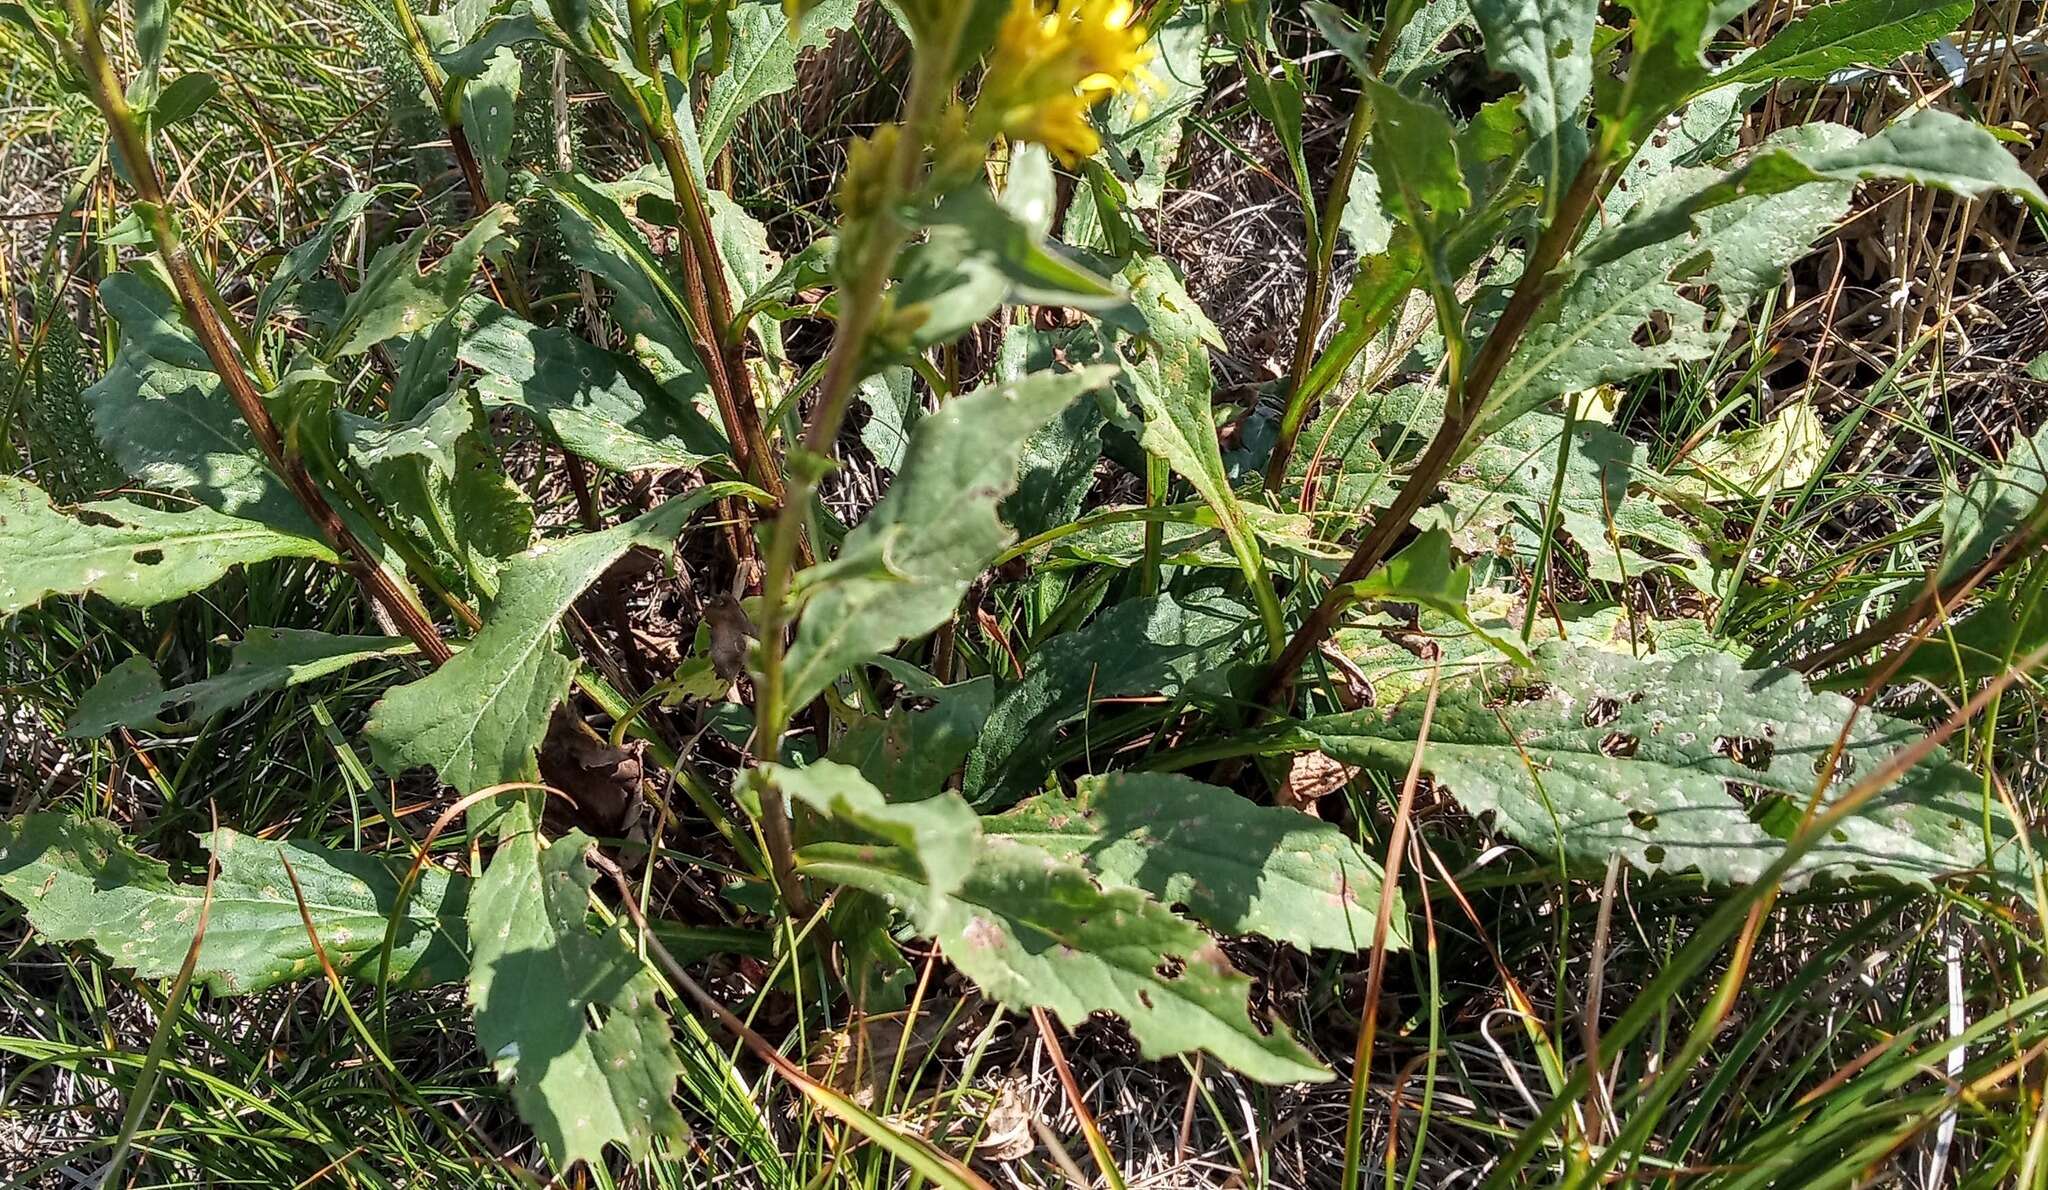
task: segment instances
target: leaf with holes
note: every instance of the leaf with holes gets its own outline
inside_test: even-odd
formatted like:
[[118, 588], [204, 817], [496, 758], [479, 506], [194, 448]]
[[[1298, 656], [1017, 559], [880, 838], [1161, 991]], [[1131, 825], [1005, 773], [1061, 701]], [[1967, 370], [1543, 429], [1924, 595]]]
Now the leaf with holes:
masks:
[[0, 475], [0, 616], [30, 608], [51, 594], [96, 594], [127, 607], [150, 607], [202, 590], [236, 567], [277, 558], [300, 557], [334, 562], [338, 559], [324, 543], [197, 507], [170, 514], [118, 499], [85, 503], [68, 515], [54, 507], [46, 494], [24, 480]]
[[[459, 980], [466, 969], [468, 880], [426, 864], [406, 901], [387, 967], [382, 967], [384, 945], [409, 860], [251, 837], [225, 829], [202, 837], [220, 864], [194, 976], [215, 995], [243, 995], [321, 972], [290, 878], [295, 876], [321, 947], [340, 973], [373, 980], [381, 967], [398, 984], [424, 986]], [[174, 881], [166, 864], [138, 853], [111, 821], [42, 811], [0, 824], [0, 891], [21, 904], [38, 933], [54, 941], [88, 942], [115, 963], [144, 979], [166, 979], [179, 971], [191, 947], [205, 890], [203, 884]]]
[[[1647, 871], [1696, 871], [1716, 882], [1752, 881], [1770, 864], [1796, 827], [1839, 736], [1848, 731], [1843, 765], [1827, 788], [1831, 801], [1920, 739], [1926, 729], [1812, 690], [1791, 670], [1743, 670], [1737, 660], [1719, 651], [1637, 660], [1593, 649], [1551, 645], [1539, 651], [1533, 673], [1492, 666], [1444, 681], [1422, 767], [1471, 812], [1491, 815], [1497, 829], [1543, 855], [1595, 872], [1614, 854]], [[2019, 889], [2019, 847], [1999, 808], [1985, 809], [1981, 780], [1939, 750], [1907, 768], [1891, 786], [1797, 864], [1787, 885], [1873, 876], [1921, 884], [1982, 869]], [[1418, 691], [1385, 708], [1309, 720], [1291, 734], [1338, 760], [1398, 776], [1407, 770], [1417, 746], [1425, 696]]]
[[[1357, 951], [1372, 944], [1382, 871], [1343, 830], [1294, 810], [1255, 804], [1232, 791], [1169, 774], [1131, 772], [1081, 778], [1073, 795], [1043, 793], [982, 824], [986, 834], [1027, 844], [1062, 861], [1076, 863], [1113, 886], [1139, 888], [1163, 903], [1185, 905], [1187, 913], [1214, 929], [1231, 934], [1256, 934], [1302, 947]], [[1389, 937], [1395, 949], [1407, 945], [1405, 912], [1397, 893]]]
[[842, 844], [816, 844], [802, 851], [799, 865], [808, 876], [881, 895], [908, 912], [920, 932], [937, 940], [951, 962], [989, 996], [1006, 1005], [1046, 1007], [1072, 1028], [1095, 1012], [1112, 1012], [1125, 1019], [1146, 1060], [1200, 1050], [1263, 1082], [1326, 1081], [1331, 1075], [1281, 1025], [1254, 1023], [1246, 1000], [1251, 986], [1210, 936], [1136, 888], [1098, 888], [1086, 871], [1019, 842], [990, 838], [981, 843], [965, 883], [952, 895], [936, 895], [904, 856]]

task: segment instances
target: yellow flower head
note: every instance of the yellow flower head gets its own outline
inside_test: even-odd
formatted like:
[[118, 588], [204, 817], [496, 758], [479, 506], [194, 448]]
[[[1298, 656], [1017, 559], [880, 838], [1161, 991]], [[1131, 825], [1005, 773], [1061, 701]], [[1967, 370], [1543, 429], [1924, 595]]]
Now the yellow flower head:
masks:
[[985, 132], [1041, 143], [1069, 166], [1097, 151], [1101, 143], [1087, 116], [1090, 108], [1118, 93], [1136, 93], [1148, 78], [1147, 30], [1135, 21], [1131, 0], [1013, 0], [998, 33], [976, 111], [977, 123]]

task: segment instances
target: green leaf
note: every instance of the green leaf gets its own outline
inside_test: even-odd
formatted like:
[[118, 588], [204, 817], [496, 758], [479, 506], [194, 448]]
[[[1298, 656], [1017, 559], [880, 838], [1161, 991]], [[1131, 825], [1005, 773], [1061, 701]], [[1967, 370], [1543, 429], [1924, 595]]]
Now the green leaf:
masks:
[[[339, 972], [358, 978], [375, 980], [407, 860], [256, 838], [225, 829], [202, 837], [220, 864], [194, 977], [217, 996], [248, 994], [321, 971], [284, 863], [296, 877], [322, 947]], [[163, 862], [140, 855], [111, 821], [42, 811], [0, 824], [0, 891], [21, 904], [38, 933], [56, 942], [89, 942], [113, 962], [147, 980], [176, 975], [190, 950], [205, 890], [203, 885], [176, 882]], [[430, 864], [422, 866], [392, 946], [388, 972], [395, 983], [425, 987], [462, 978], [468, 949], [464, 921], [470, 882]]]
[[[1772, 862], [1811, 797], [1838, 737], [1847, 729], [1845, 766], [1828, 787], [1831, 800], [1920, 739], [1926, 729], [1809, 689], [1797, 674], [1783, 670], [1748, 671], [1722, 652], [1637, 660], [1597, 650], [1550, 645], [1539, 652], [1533, 676], [1494, 666], [1444, 681], [1422, 766], [1470, 812], [1491, 814], [1498, 829], [1543, 854], [1595, 872], [1614, 854], [1647, 871], [1697, 870], [1713, 882], [1752, 881]], [[1987, 826], [2000, 851], [1988, 860], [2001, 875], [2016, 870], [2018, 849], [1997, 810], [1985, 810], [1981, 781], [1938, 751], [1907, 769], [1893, 786], [1805, 857], [1787, 878], [1793, 888], [1822, 876], [1844, 880], [1867, 874], [1921, 883], [1986, 865]], [[1388, 707], [1307, 721], [1298, 735], [1338, 760], [1396, 775], [1405, 773], [1417, 745], [1424, 697], [1417, 691]]]
[[1062, 306], [1088, 311], [1132, 330], [1139, 326], [1123, 288], [1076, 261], [1000, 202], [984, 186], [972, 185], [953, 191], [925, 218], [926, 238], [902, 252], [891, 297], [898, 317], [913, 323], [908, 346], [921, 348], [953, 339], [1006, 304]]
[[[1617, 244], [1616, 237], [1634, 237], [1630, 224], [1644, 211], [1658, 211], [1671, 196], [1685, 195], [1717, 170], [1676, 170], [1654, 180], [1628, 223], [1594, 238], [1577, 256], [1578, 271], [1540, 313], [1492, 389], [1480, 420], [1481, 433], [1496, 429], [1556, 397], [1615, 382], [1676, 363], [1712, 358], [1756, 299], [1779, 283], [1786, 268], [1808, 251], [1814, 238], [1846, 211], [1851, 183], [1830, 181], [1785, 192], [1756, 194], [1700, 211], [1690, 230], [1674, 224], [1675, 236], [1645, 235]], [[1821, 149], [1853, 140], [1849, 130], [1818, 124], [1790, 128], [1765, 143]], [[1708, 289], [1718, 298], [1711, 308], [1693, 297]]]
[[632, 354], [675, 401], [692, 405], [708, 397], [709, 385], [696, 349], [679, 282], [631, 221], [623, 204], [655, 188], [648, 178], [636, 177], [616, 184], [599, 183], [580, 175], [562, 174], [551, 179], [547, 190], [574, 263], [609, 284], [615, 297], [609, 312], [633, 339]]
[[594, 875], [583, 858], [592, 841], [576, 831], [546, 847], [532, 828], [510, 833], [493, 855], [470, 899], [469, 926], [474, 949], [469, 987], [479, 1045], [500, 1074], [511, 1079], [513, 1102], [557, 1171], [564, 1172], [580, 1160], [599, 1167], [606, 1144], [617, 1144], [638, 1162], [653, 1156], [657, 1138], [672, 1148], [681, 1144], [687, 1130], [672, 1100], [681, 1070], [668, 1015], [659, 1004], [657, 984], [622, 931], [591, 922], [590, 899]]
[[136, 481], [153, 489], [186, 493], [217, 511], [262, 522], [274, 529], [310, 537], [318, 532], [294, 496], [270, 470], [212, 368], [210, 359], [185, 325], [172, 294], [152, 278], [128, 271], [105, 279], [99, 287], [100, 299], [121, 326], [121, 344], [113, 368], [83, 394], [91, 407], [95, 429], [115, 461]]
[[[1945, 190], [1971, 199], [1999, 191], [2015, 194], [2048, 211], [2048, 196], [1988, 130], [1952, 114], [1931, 108], [1916, 112], [1866, 139], [1839, 125], [1817, 123], [1789, 129], [1771, 138], [1740, 167], [1719, 175], [1707, 170], [1682, 171], [1657, 187], [1658, 202], [1641, 200], [1625, 222], [1589, 242], [1574, 259], [1574, 268], [1591, 270], [1660, 242], [1712, 232], [1713, 220], [1701, 221], [1700, 215], [1742, 201], [1762, 202], [1811, 186], [1831, 195], [1864, 180], [1898, 180]], [[1725, 243], [1716, 250], [1732, 253], [1735, 249]]]
[[915, 864], [920, 878], [935, 900], [958, 892], [972, 867], [981, 830], [978, 815], [955, 793], [941, 793], [916, 800], [888, 798], [857, 769], [828, 760], [820, 760], [800, 769], [766, 764], [756, 771], [797, 802], [899, 850]]
[[462, 84], [463, 127], [483, 174], [485, 195], [496, 203], [507, 197], [508, 163], [512, 160], [522, 69], [521, 61], [515, 51], [507, 46], [489, 56], [482, 71]]
[[220, 675], [165, 691], [154, 667], [142, 656], [131, 657], [105, 674], [81, 699], [64, 732], [73, 738], [100, 737], [118, 726], [164, 730], [164, 714], [181, 708], [183, 721], [195, 726], [256, 696], [329, 676], [362, 661], [415, 654], [417, 647], [402, 637], [338, 636], [310, 630], [252, 627], [235, 648], [228, 669]]
[[402, 243], [387, 246], [373, 257], [358, 288], [349, 295], [339, 321], [323, 350], [323, 358], [332, 359], [358, 354], [388, 339], [426, 329], [456, 308], [466, 294], [484, 254], [500, 242], [517, 220], [513, 208], [502, 204], [483, 213], [441, 259], [422, 272], [419, 261], [430, 229], [424, 227]]
[[814, 846], [802, 852], [801, 867], [807, 875], [882, 895], [907, 912], [920, 931], [939, 942], [950, 961], [988, 996], [1006, 1005], [1047, 1007], [1072, 1029], [1094, 1012], [1113, 1012], [1125, 1019], [1146, 1060], [1202, 1049], [1249, 1076], [1271, 1083], [1327, 1080], [1331, 1075], [1277, 1022], [1268, 1033], [1253, 1022], [1246, 1000], [1252, 985], [1209, 936], [1136, 888], [1098, 888], [1083, 868], [1054, 860], [1039, 848], [988, 838], [980, 847], [964, 885], [952, 895], [935, 896], [907, 860], [839, 845]]
[[1229, 480], [1221, 452], [1213, 407], [1213, 377], [1207, 350], [1224, 345], [1222, 335], [1183, 286], [1170, 263], [1159, 257], [1142, 257], [1129, 267], [1132, 297], [1150, 327], [1149, 342], [1126, 369], [1145, 423], [1139, 442], [1148, 454], [1164, 459], [1174, 472], [1188, 481], [1213, 511], [1258, 602], [1269, 649], [1277, 653], [1285, 641], [1285, 628], [1256, 535]]
[[1942, 537], [1942, 559], [1937, 569], [1937, 582], [1944, 585], [1959, 579], [1991, 555], [1992, 551], [2009, 535], [2027, 521], [2048, 498], [2048, 424], [2031, 436], [2017, 439], [2001, 464], [1984, 469], [1963, 491], [1953, 491], [1915, 520], [1914, 527], [1925, 529], [1931, 519]]
[[1173, 698], [1201, 691], [1224, 695], [1229, 667], [1252, 656], [1250, 638], [1256, 623], [1251, 611], [1233, 600], [1210, 592], [1132, 600], [1118, 604], [1084, 627], [1054, 636], [1029, 656], [1022, 679], [1002, 689], [966, 767], [963, 791], [977, 805], [1004, 804], [1041, 783], [1049, 767], [1047, 759], [1062, 726], [1090, 713], [1095, 701], [1157, 694]]
[[908, 366], [899, 365], [886, 368], [863, 379], [857, 388], [856, 396], [870, 413], [859, 432], [861, 441], [877, 464], [892, 471], [901, 467], [910, 443], [911, 430], [924, 414], [923, 404], [916, 390], [914, 375]]
[[[1354, 951], [1370, 947], [1382, 881], [1382, 870], [1340, 829], [1294, 810], [1255, 804], [1229, 790], [1169, 774], [1128, 772], [1081, 778], [1074, 794], [1044, 793], [983, 824], [985, 833], [1029, 845], [1062, 861], [1078, 864], [1114, 887], [1140, 888], [1162, 903], [1185, 905], [1189, 914], [1210, 927], [1228, 934], [1256, 934], [1302, 947]], [[1388, 944], [1397, 950], [1407, 945], [1405, 910], [1397, 893]]]
[[331, 258], [335, 242], [362, 214], [378, 196], [396, 187], [376, 187], [363, 191], [351, 191], [332, 207], [318, 232], [292, 249], [280, 262], [258, 297], [256, 322], [260, 325], [269, 323], [270, 316], [308, 280], [319, 275]]
[[[1102, 434], [1107, 422], [1100, 399], [1076, 401], [1027, 439], [1020, 454], [1017, 490], [1001, 503], [1001, 517], [1021, 535], [1030, 537], [1073, 521], [1080, 513], [1103, 451]], [[1062, 332], [1046, 332], [1025, 324], [1013, 324], [1005, 329], [996, 366], [997, 377], [1008, 380], [1052, 367], [1063, 360], [1072, 365], [1107, 360], [1109, 351], [1098, 328], [1078, 327]]]
[[808, 594], [785, 668], [787, 706], [804, 706], [852, 666], [942, 625], [953, 613], [968, 586], [1012, 537], [996, 516], [997, 502], [1015, 488], [1018, 452], [1022, 441], [1078, 396], [1105, 384], [1113, 372], [1099, 366], [1061, 374], [1041, 373], [952, 400], [919, 422], [902, 468], [884, 498], [846, 540], [837, 560], [809, 571]]
[[604, 468], [627, 473], [697, 468], [726, 452], [721, 436], [692, 406], [681, 404], [603, 350], [561, 328], [538, 328], [498, 307], [488, 307], [458, 348], [461, 361], [481, 373], [475, 389], [486, 406], [511, 406], [526, 412], [566, 449]]
[[1598, 0], [1473, 0], [1472, 12], [1482, 33], [1488, 62], [1497, 71], [1512, 74], [1523, 82], [1520, 109], [1530, 135], [1530, 160], [1545, 186], [1550, 212], [1585, 154], [1586, 140], [1582, 107], [1591, 92], [1593, 60], [1592, 43]]
[[0, 475], [0, 616], [20, 611], [53, 594], [97, 594], [125, 607], [149, 607], [207, 588], [234, 567], [281, 557], [307, 557], [335, 563], [336, 557], [325, 544], [198, 507], [170, 514], [118, 499], [78, 505], [75, 516], [59, 512], [41, 490], [20, 479]]
[[1529, 659], [1521, 647], [1507, 634], [1494, 631], [1474, 619], [1467, 605], [1473, 579], [1469, 567], [1454, 567], [1450, 535], [1441, 529], [1429, 529], [1373, 573], [1345, 588], [1351, 599], [1415, 603], [1454, 620], [1508, 658], [1527, 665]]
[[160, 131], [189, 119], [220, 91], [219, 81], [203, 70], [183, 74], [163, 87], [156, 100], [150, 119], [150, 128]]
[[455, 455], [458, 440], [477, 429], [477, 412], [465, 393], [450, 390], [433, 399], [415, 415], [405, 420], [386, 421], [337, 410], [340, 443], [351, 463], [370, 471], [415, 462], [449, 477], [456, 469]]
[[1363, 79], [1363, 83], [1375, 106], [1375, 164], [1384, 184], [1389, 184], [1405, 221], [1429, 240], [1440, 238], [1439, 229], [1467, 209], [1472, 200], [1457, 153], [1457, 128], [1435, 98], [1424, 94], [1413, 95], [1377, 80]]
[[863, 718], [850, 727], [833, 747], [828, 759], [856, 768], [870, 783], [887, 789], [895, 801], [914, 801], [936, 794], [957, 773], [979, 737], [993, 705], [994, 679], [985, 676], [949, 686], [933, 686], [912, 691], [918, 698], [933, 700], [930, 707], [912, 711], [900, 706], [884, 718]]
[[365, 733], [380, 767], [393, 776], [421, 766], [434, 768], [442, 782], [462, 793], [535, 778], [537, 752], [554, 708], [567, 691], [577, 664], [558, 636], [557, 625], [578, 596], [626, 552], [637, 547], [667, 552], [694, 511], [720, 498], [754, 490], [740, 483], [712, 484], [671, 499], [641, 517], [613, 529], [549, 543], [513, 560], [500, 574], [498, 595], [481, 629], [462, 652], [427, 677], [386, 693], [373, 708]]
[[727, 70], [711, 81], [699, 126], [705, 159], [715, 158], [725, 146], [745, 113], [767, 97], [789, 91], [797, 85], [796, 63], [802, 50], [826, 45], [831, 33], [850, 26], [858, 8], [857, 0], [822, 0], [804, 15], [800, 28], [794, 29], [782, 0], [741, 0], [731, 15], [732, 56]]
[[[1713, 575], [1697, 534], [1642, 490], [1644, 479], [1659, 481], [1641, 460], [1642, 447], [1600, 423], [1576, 421], [1557, 512], [1557, 524], [1586, 554], [1588, 576], [1615, 584], [1658, 570], [1673, 570], [1702, 592], [1714, 591]], [[1555, 482], [1559, 439], [1564, 432], [1564, 419], [1545, 414], [1530, 414], [1490, 435], [1456, 466], [1444, 484], [1447, 502], [1418, 516], [1418, 526], [1442, 525], [1462, 551], [1477, 556], [1510, 548], [1534, 558]]]
[[1882, 66], [1920, 50], [1957, 28], [1973, 12], [1973, 0], [1839, 0], [1810, 9], [1780, 29], [1765, 46], [1714, 77], [1714, 85], [1790, 78], [1821, 82], [1839, 70], [1858, 65]]

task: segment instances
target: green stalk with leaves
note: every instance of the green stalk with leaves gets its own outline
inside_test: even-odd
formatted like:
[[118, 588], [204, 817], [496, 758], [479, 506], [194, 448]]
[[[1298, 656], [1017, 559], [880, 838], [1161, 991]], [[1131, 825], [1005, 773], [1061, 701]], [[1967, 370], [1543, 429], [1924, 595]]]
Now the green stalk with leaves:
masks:
[[[263, 257], [201, 243], [153, 149], [224, 90], [179, 60], [171, 6], [32, 0], [6, 26], [96, 109], [137, 228], [79, 256], [109, 330], [109, 368], [81, 394], [124, 495], [78, 502], [32, 438], [0, 482], [0, 606], [51, 687], [90, 667], [61, 712], [66, 748], [138, 758], [167, 810], [260, 700], [310, 698], [329, 796], [167, 846], [124, 829], [121, 773], [0, 822], [0, 887], [40, 938], [173, 987], [160, 1040], [192, 986], [223, 998], [324, 977], [388, 1102], [424, 1103], [420, 1152], [478, 1153], [516, 1126], [554, 1177], [678, 1177], [707, 1127], [769, 1184], [986, 1185], [970, 1135], [990, 1116], [976, 1066], [1002, 1029], [950, 1048], [914, 1036], [933, 988], [1036, 1022], [1103, 1176], [1134, 1167], [1076, 1071], [1102, 1017], [1125, 1055], [1279, 1086], [1354, 1079], [1340, 1178], [1362, 1180], [1373, 1090], [1422, 1078], [1423, 1123], [1389, 1127], [1388, 1178], [1436, 1153], [1466, 1026], [1447, 989], [1504, 982], [1520, 1039], [1480, 1031], [1527, 1101], [1468, 1131], [1498, 1185], [1685, 1169], [1730, 1184], [1875, 1144], [1835, 1115], [1866, 1095], [1924, 1131], [1963, 1093], [1913, 1089], [1916, 1023], [1832, 1073], [1800, 1068], [1764, 1138], [1809, 1137], [1812, 1152], [1759, 1154], [1688, 1082], [1750, 996], [1768, 924], [1792, 914], [1929, 903], [2000, 926], [2021, 987], [2040, 946], [2013, 922], [2043, 884], [2000, 734], [2044, 653], [2039, 544], [2048, 450], [2036, 433], [1885, 535], [1863, 624], [1814, 652], [1788, 631], [1723, 632], [1782, 601], [1754, 548], [1789, 486], [1732, 434], [1663, 467], [1599, 395], [1626, 385], [1654, 409], [1680, 370], [1710, 367], [1869, 182], [2048, 207], [1998, 136], [1933, 105], [1880, 125], [1790, 124], [1737, 148], [1756, 94], [1890, 61], [1954, 30], [1968, 6], [1836, 0], [1726, 54], [1731, 7], [1449, 0], [1290, 20], [1259, 1], [895, 0], [868, 17], [858, 0], [517, 0], [388, 11], [464, 180], [466, 220], [442, 228], [398, 181], [348, 191], [302, 240]], [[1214, 366], [1233, 339], [1199, 270], [1161, 250], [1195, 144], [1262, 121], [1300, 202], [1306, 284], [1272, 415]], [[889, 115], [850, 142], [823, 221], [772, 208], [749, 137], [814, 97], [803, 55], [873, 51]], [[505, 1087], [485, 1146], [392, 1041], [410, 992], [445, 985], [471, 1074]], [[1599, 889], [1594, 966], [1606, 961], [1624, 885], [1650, 968], [1619, 1008], [1536, 1005], [1516, 961], [1568, 977], [1581, 897]], [[608, 152], [522, 160], [520, 87], [536, 50], [560, 73], [548, 114], [566, 137], [571, 70], [610, 103], [587, 121]], [[2048, 1025], [2029, 991], [1979, 1014], [2038, 1049]], [[137, 1065], [134, 1105], [180, 1101], [162, 1045]], [[306, 1180], [358, 1159], [330, 1130], [308, 1130]], [[2012, 1055], [1959, 1056], [1954, 1087], [2004, 1086]], [[1646, 1042], [1690, 990], [1705, 997], [1674, 1052]], [[134, 1109], [115, 1161], [179, 1166], [140, 1131]], [[887, 1087], [817, 1073], [835, 1039]], [[613, 342], [550, 321], [565, 300], [617, 327]], [[1317, 91], [1337, 110], [1331, 177], [1317, 166]], [[239, 596], [301, 572], [321, 599]], [[103, 625], [153, 608], [148, 650]], [[1911, 700], [1915, 681], [1954, 694], [1946, 715]], [[460, 621], [445, 640], [419, 590]], [[1784, 420], [1788, 457], [1818, 436]], [[1981, 1022], [1940, 1043], [1983, 1050]]]

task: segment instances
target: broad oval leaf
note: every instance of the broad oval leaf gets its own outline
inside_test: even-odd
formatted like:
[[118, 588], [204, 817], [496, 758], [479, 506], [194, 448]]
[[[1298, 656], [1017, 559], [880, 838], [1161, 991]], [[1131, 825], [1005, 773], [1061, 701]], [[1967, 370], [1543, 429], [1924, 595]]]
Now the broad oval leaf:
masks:
[[[1589, 649], [1552, 645], [1540, 650], [1533, 675], [1491, 666], [1444, 682], [1422, 765], [1471, 812], [1492, 814], [1499, 829], [1542, 855], [1596, 870], [1614, 854], [1647, 871], [1696, 870], [1715, 882], [1754, 880], [1773, 861], [1820, 782], [1827, 757], [1847, 725], [1844, 762], [1827, 789], [1832, 800], [1921, 737], [1925, 729], [1808, 688], [1800, 675], [1786, 670], [1747, 670], [1720, 651], [1640, 660]], [[1787, 877], [1789, 888], [1823, 877], [1845, 880], [1868, 874], [1919, 883], [1987, 868], [2018, 887], [2019, 848], [1998, 810], [1985, 811], [1981, 781], [1940, 751], [1908, 768], [1893, 786], [1805, 857]], [[1425, 695], [1418, 690], [1389, 707], [1306, 721], [1297, 735], [1336, 759], [1397, 774], [1405, 772], [1416, 750]]]
[[[1337, 827], [1287, 808], [1256, 805], [1235, 792], [1172, 774], [1129, 772], [1081, 778], [1073, 795], [1044, 793], [984, 822], [985, 833], [1029, 845], [1060, 860], [1079, 864], [1112, 885], [1142, 889], [1163, 903], [1185, 905], [1189, 914], [1210, 927], [1231, 934], [1256, 934], [1302, 947], [1354, 951], [1370, 947], [1382, 884], [1382, 869]], [[1398, 892], [1389, 926], [1390, 944], [1397, 949], [1408, 944], [1405, 912]]]
[[197, 507], [174, 513], [159, 511], [119, 499], [80, 504], [71, 516], [57, 510], [43, 492], [24, 480], [0, 475], [0, 616], [20, 611], [53, 594], [96, 594], [128, 607], [150, 607], [207, 588], [234, 567], [277, 558], [300, 557], [336, 562], [335, 554], [324, 543]]

